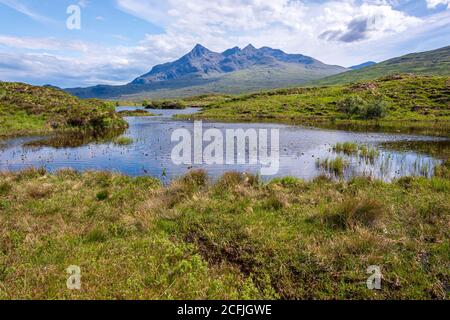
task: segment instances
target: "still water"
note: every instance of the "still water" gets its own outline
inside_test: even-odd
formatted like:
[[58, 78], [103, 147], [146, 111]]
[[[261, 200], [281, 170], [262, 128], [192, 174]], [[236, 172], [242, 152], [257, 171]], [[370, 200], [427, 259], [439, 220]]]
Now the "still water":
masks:
[[[147, 110], [158, 115], [154, 117], [128, 117], [129, 127], [124, 136], [134, 139], [130, 145], [120, 146], [110, 142], [92, 142], [76, 147], [30, 147], [24, 145], [43, 138], [39, 137], [16, 138], [4, 142], [0, 150], [0, 171], [13, 171], [31, 167], [43, 167], [51, 171], [64, 168], [72, 168], [78, 170], [109, 170], [133, 176], [145, 175], [159, 177], [166, 182], [196, 168], [205, 169], [211, 177], [217, 177], [228, 171], [250, 172], [257, 174], [260, 170], [260, 165], [175, 165], [171, 159], [172, 148], [177, 144], [171, 142], [171, 133], [178, 128], [185, 128], [193, 132], [193, 122], [171, 119], [174, 114], [192, 114], [199, 111], [193, 108], [184, 110]], [[417, 144], [449, 146], [449, 140], [430, 137], [396, 134], [374, 133], [366, 133], [320, 129], [298, 126], [276, 124], [234, 123], [203, 122], [204, 131], [211, 128], [222, 130], [235, 129], [278, 129], [280, 134], [280, 169], [276, 175], [268, 178], [279, 176], [293, 176], [309, 180], [323, 174], [330, 174], [317, 167], [318, 159], [334, 158], [338, 155], [332, 151], [332, 146], [340, 142], [354, 142], [379, 149], [379, 153], [373, 161], [365, 161], [360, 158], [341, 155], [351, 164], [345, 171], [344, 178], [360, 175], [368, 175], [388, 181], [405, 175], [431, 175], [435, 166], [441, 162], [439, 156], [409, 147], [405, 148], [397, 147], [402, 145], [413, 146]], [[138, 109], [131, 107], [119, 107], [118, 111]]]

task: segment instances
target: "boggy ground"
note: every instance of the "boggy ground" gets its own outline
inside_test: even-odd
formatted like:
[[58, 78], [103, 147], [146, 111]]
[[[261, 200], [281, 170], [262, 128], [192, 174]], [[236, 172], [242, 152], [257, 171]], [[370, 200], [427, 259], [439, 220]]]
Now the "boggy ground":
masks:
[[[142, 177], [134, 178], [103, 172], [78, 173], [70, 170], [60, 171], [54, 174], [35, 169], [0, 175], [0, 299], [311, 299], [448, 299], [450, 278], [449, 224], [450, 220], [450, 169], [448, 162], [436, 170], [435, 178], [403, 178], [390, 184], [365, 178], [356, 178], [348, 182], [334, 181], [324, 177], [308, 182], [292, 178], [277, 179], [263, 184], [255, 176], [228, 173], [216, 182], [210, 181], [204, 171], [194, 171], [164, 187], [157, 179]], [[372, 265], [380, 266], [383, 277], [381, 290], [370, 291], [366, 288], [367, 268]], [[71, 291], [66, 288], [67, 268], [71, 265], [81, 266], [81, 291]]]
[[400, 132], [450, 137], [450, 78], [437, 76], [421, 76], [406, 74], [399, 74], [384, 77], [374, 80], [349, 84], [323, 87], [309, 87], [281, 89], [237, 96], [203, 96], [189, 99], [188, 104], [202, 106], [202, 112], [195, 115], [183, 115], [179, 118], [191, 118], [237, 122], [269, 122], [297, 124], [337, 129], [370, 131], [374, 130], [388, 132]]

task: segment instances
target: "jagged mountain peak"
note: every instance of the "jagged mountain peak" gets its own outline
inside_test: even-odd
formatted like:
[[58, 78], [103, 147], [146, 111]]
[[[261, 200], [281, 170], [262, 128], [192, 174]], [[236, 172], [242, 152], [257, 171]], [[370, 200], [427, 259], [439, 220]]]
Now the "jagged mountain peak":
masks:
[[256, 52], [259, 50], [252, 45], [253, 44], [249, 44], [243, 49], [241, 50], [244, 52]]
[[190, 51], [190, 54], [195, 55], [201, 55], [206, 53], [210, 53], [211, 51], [202, 45], [200, 44], [196, 44], [194, 48]]
[[223, 52], [222, 51], [222, 55], [227, 56], [229, 56], [240, 52], [242, 50], [237, 46], [234, 47], [230, 49], [228, 49]]
[[283, 68], [287, 64], [304, 67], [312, 70], [316, 69], [325, 70], [329, 69], [331, 74], [346, 71], [344, 67], [328, 66], [319, 61], [312, 58], [298, 54], [288, 54], [278, 49], [273, 49], [269, 47], [255, 48], [252, 44], [248, 44], [243, 50], [236, 46], [221, 53], [214, 52], [208, 49], [201, 44], [197, 44], [190, 52], [178, 60], [173, 62], [155, 66], [150, 72], [139, 77], [132, 82], [134, 84], [150, 84], [179, 79], [200, 79], [213, 77], [254, 67], [265, 67], [271, 69]]

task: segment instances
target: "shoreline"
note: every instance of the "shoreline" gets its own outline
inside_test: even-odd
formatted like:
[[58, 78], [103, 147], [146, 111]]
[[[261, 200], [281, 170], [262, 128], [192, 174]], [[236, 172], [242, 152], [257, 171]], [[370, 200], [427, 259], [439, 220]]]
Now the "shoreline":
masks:
[[[267, 123], [285, 125], [300, 125], [305, 127], [321, 129], [326, 129], [356, 132], [394, 133], [438, 137], [450, 139], [450, 121], [413, 121], [406, 119], [378, 121], [350, 120], [321, 120], [293, 119], [290, 117], [268, 118], [233, 117], [227, 117], [204, 115], [199, 113], [192, 115], [176, 115], [173, 119], [182, 120], [201, 120], [209, 122], [234, 123]], [[435, 128], [435, 125], [442, 125], [442, 128]]]

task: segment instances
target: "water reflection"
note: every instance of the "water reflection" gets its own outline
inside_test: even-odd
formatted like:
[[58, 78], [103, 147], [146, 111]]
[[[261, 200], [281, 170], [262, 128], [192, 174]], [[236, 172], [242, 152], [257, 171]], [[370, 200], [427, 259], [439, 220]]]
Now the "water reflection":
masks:
[[[171, 133], [179, 127], [193, 131], [193, 121], [178, 121], [171, 118], [175, 114], [193, 114], [199, 109], [187, 109], [183, 110], [146, 110], [157, 115], [153, 117], [128, 117], [129, 128], [123, 135], [134, 140], [130, 145], [120, 146], [107, 139], [67, 137], [66, 141], [59, 140], [43, 143], [40, 137], [18, 138], [6, 141], [6, 145], [0, 152], [0, 170], [19, 170], [30, 166], [43, 167], [51, 171], [69, 167], [78, 170], [106, 170], [118, 172], [133, 176], [146, 175], [159, 177], [167, 181], [184, 174], [191, 169], [203, 168], [214, 178], [228, 171], [234, 171], [258, 173], [261, 168], [257, 165], [187, 165], [177, 166], [171, 162], [171, 152], [174, 145], [171, 141]], [[227, 129], [272, 129], [276, 128], [280, 130], [280, 169], [277, 176], [293, 176], [309, 180], [326, 173], [316, 165], [318, 160], [343, 156], [349, 163], [344, 174], [345, 179], [359, 174], [389, 180], [407, 175], [422, 175], [429, 176], [444, 157], [436, 150], [448, 148], [449, 140], [429, 137], [378, 133], [364, 133], [310, 128], [295, 126], [265, 123], [258, 124], [246, 123], [241, 124], [227, 123], [204, 122], [204, 130], [214, 128], [223, 131]], [[379, 150], [379, 154], [369, 161], [359, 156], [340, 155], [333, 150], [334, 144], [344, 142], [352, 142]], [[409, 146], [417, 145], [428, 146], [419, 148], [396, 148], [404, 143]], [[119, 111], [137, 109], [134, 107], [118, 107]]]

